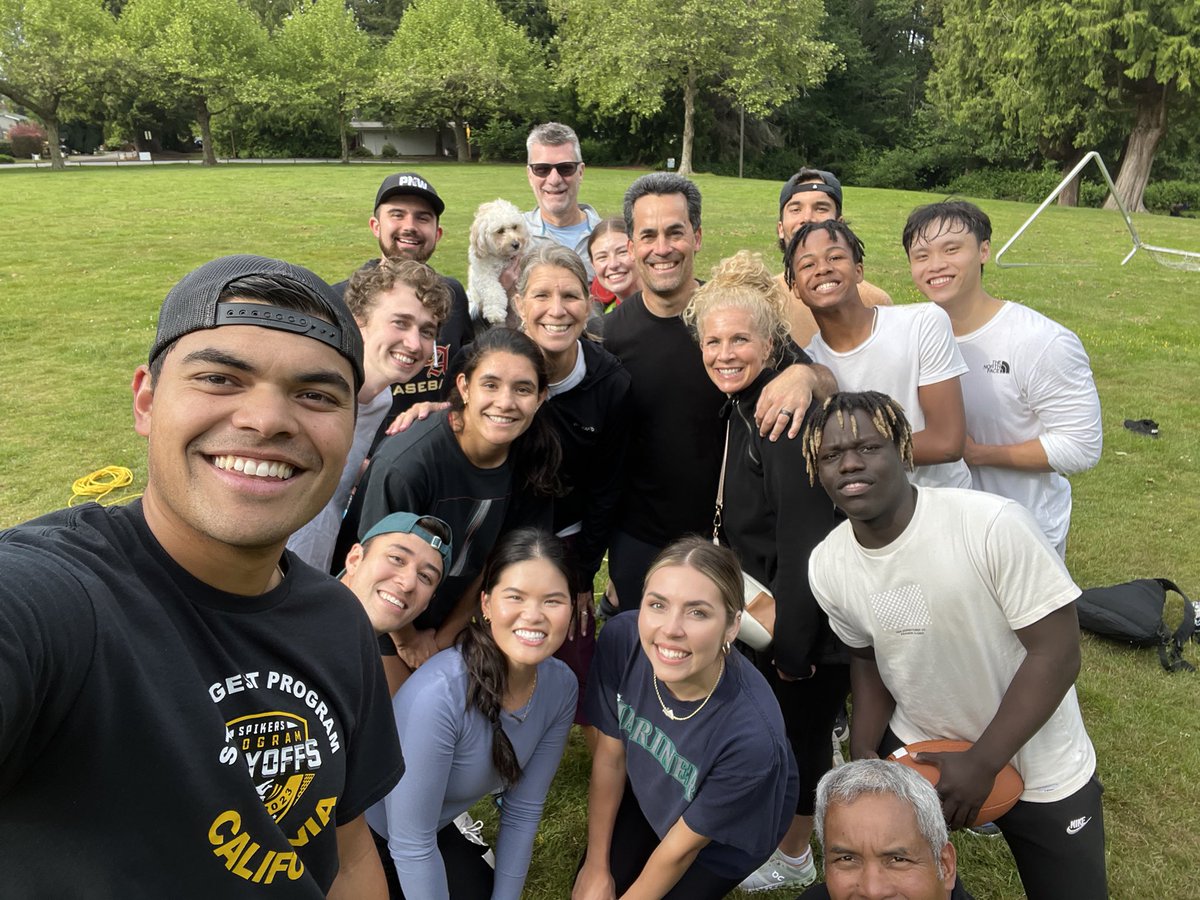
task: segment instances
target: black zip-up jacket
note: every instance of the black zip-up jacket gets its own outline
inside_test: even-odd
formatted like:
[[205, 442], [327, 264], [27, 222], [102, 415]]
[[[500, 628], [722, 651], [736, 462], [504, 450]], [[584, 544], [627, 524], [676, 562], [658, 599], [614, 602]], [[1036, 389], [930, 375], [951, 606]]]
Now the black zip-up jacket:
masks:
[[589, 589], [600, 566], [614, 528], [622, 490], [629, 430], [629, 400], [631, 377], [617, 358], [595, 342], [585, 337], [581, 343], [587, 373], [579, 385], [548, 400], [546, 409], [561, 442], [563, 457], [562, 478], [569, 493], [554, 500], [554, 528], [556, 532], [576, 522], [582, 521], [582, 530], [575, 539], [574, 545], [580, 589]]
[[838, 642], [811, 591], [807, 576], [810, 553], [839, 521], [834, 506], [820, 484], [810, 485], [799, 437], [772, 442], [759, 435], [753, 412], [762, 390], [778, 373], [766, 368], [750, 386], [730, 398], [722, 412], [730, 425], [722, 520], [724, 541], [737, 553], [744, 571], [769, 588], [776, 601], [776, 620], [773, 644], [769, 651], [777, 668], [791, 676], [807, 677], [813, 664], [849, 661], [844, 647]]

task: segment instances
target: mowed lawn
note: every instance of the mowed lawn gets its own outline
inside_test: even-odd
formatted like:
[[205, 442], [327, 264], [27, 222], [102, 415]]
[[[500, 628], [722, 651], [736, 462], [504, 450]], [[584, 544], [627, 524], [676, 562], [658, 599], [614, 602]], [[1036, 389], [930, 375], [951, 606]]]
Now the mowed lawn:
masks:
[[[169, 287], [192, 268], [220, 254], [250, 252], [286, 258], [336, 282], [378, 251], [367, 225], [376, 188], [391, 166], [237, 166], [5, 172], [0, 179], [0, 528], [67, 504], [74, 479], [111, 464], [132, 468], [136, 487], [145, 483], [144, 446], [131, 427], [129, 380], [151, 343], [159, 304]], [[1200, 504], [1196, 484], [1200, 468], [1200, 273], [1163, 268], [1141, 253], [1121, 268], [1129, 237], [1116, 213], [1050, 208], [1004, 260], [1052, 263], [1018, 270], [989, 266], [984, 280], [994, 294], [1033, 306], [1077, 332], [1090, 353], [1104, 409], [1105, 449], [1098, 467], [1074, 479], [1075, 507], [1067, 564], [1082, 587], [1150, 576], [1167, 576], [1200, 595]], [[1200, 857], [1195, 811], [1200, 808], [1200, 674], [1164, 675], [1152, 651], [1133, 652], [1086, 637], [1079, 692], [1106, 788], [1106, 823], [1113, 897], [1195, 897], [1195, 860]], [[778, 183], [698, 176], [704, 198], [703, 241], [697, 275], [739, 248], [755, 249], [778, 261], [775, 233]], [[526, 894], [534, 898], [566, 897], [585, 836], [587, 758], [581, 742], [573, 739], [539, 833]], [[435, 164], [420, 167], [446, 200], [445, 235], [432, 261], [439, 270], [465, 279], [467, 232], [476, 205], [501, 195], [526, 208], [533, 201], [521, 166]], [[867, 246], [866, 276], [902, 302], [918, 301], [898, 239], [905, 216], [913, 206], [941, 198], [933, 195], [847, 188], [845, 211]], [[978, 898], [1019, 898], [1020, 885], [1003, 841], [959, 836], [960, 871]], [[1200, 220], [1138, 216], [1137, 225], [1148, 243], [1200, 252]], [[606, 215], [619, 212], [622, 193], [638, 171], [587, 169], [581, 197]], [[996, 250], [1033, 210], [1028, 205], [984, 200], [996, 227]], [[1158, 441], [1132, 434], [1121, 427], [1126, 418], [1154, 418], [1162, 428]]]

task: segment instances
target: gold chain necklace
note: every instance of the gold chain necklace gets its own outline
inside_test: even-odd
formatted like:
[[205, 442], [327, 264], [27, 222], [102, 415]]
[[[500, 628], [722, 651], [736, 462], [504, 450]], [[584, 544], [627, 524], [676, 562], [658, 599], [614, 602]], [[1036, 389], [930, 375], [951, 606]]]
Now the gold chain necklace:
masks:
[[652, 674], [652, 681], [657, 699], [664, 714], [673, 721], [687, 721], [699, 713], [711, 698], [720, 682], [724, 671], [725, 663], [724, 657], [722, 657], [718, 676], [713, 686], [698, 707], [691, 713], [685, 716], [677, 716], [672, 709], [665, 704], [660, 692], [656, 675]]
[[518, 709], [509, 713], [517, 722], [524, 722], [530, 713], [533, 698], [537, 684], [537, 670], [535, 667], [533, 682], [528, 699], [524, 705]]

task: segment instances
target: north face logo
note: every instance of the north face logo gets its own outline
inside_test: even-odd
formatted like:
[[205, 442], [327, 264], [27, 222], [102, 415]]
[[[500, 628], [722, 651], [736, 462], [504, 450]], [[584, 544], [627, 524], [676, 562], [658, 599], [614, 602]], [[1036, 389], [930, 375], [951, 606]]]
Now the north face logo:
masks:
[[1010, 374], [1010, 365], [1007, 361], [1001, 360], [993, 360], [992, 362], [984, 365], [983, 370], [990, 374]]

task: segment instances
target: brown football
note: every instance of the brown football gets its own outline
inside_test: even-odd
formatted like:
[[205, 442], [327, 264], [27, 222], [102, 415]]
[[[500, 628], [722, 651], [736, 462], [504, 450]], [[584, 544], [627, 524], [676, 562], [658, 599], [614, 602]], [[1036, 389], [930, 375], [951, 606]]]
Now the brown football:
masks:
[[[974, 825], [979, 825], [993, 821], [1012, 809], [1024, 790], [1023, 780], [1012, 764], [1007, 764], [998, 774], [988, 796], [980, 810]], [[952, 740], [931, 740], [913, 743], [901, 748], [888, 757], [916, 771], [936, 787], [940, 776], [940, 770], [932, 764], [915, 762], [911, 755], [924, 752], [963, 752], [972, 746], [972, 742]]]

